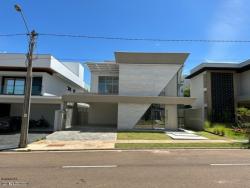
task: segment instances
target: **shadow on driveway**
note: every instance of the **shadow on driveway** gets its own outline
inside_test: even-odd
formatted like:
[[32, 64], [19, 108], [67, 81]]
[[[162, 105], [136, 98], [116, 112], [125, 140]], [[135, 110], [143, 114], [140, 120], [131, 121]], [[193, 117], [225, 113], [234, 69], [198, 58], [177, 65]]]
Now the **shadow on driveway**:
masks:
[[[20, 133], [18, 132], [16, 133], [0, 133], [0, 150], [13, 149], [18, 147], [20, 137]], [[48, 135], [50, 133], [35, 133], [31, 132], [33, 133], [29, 133], [29, 143], [42, 139]]]

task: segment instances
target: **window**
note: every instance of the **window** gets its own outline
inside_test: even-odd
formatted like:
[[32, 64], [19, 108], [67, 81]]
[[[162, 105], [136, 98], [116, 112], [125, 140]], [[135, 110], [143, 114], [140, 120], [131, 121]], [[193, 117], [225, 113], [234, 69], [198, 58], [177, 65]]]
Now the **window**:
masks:
[[20, 94], [19, 95], [24, 93], [25, 79], [19, 78], [15, 80], [14, 94], [18, 94], [16, 95]]
[[17, 95], [21, 95], [24, 94], [25, 79], [23, 78], [10, 78], [6, 77], [5, 79], [4, 77], [3, 85], [4, 83], [3, 88], [3, 94], [13, 95], [13, 94]]
[[42, 87], [42, 77], [33, 77], [32, 90], [32, 95], [41, 95]]
[[211, 85], [212, 105], [212, 117], [211, 117], [213, 122], [227, 122], [231, 123], [235, 122], [235, 105], [234, 96], [233, 73], [226, 73], [212, 72], [211, 75]]
[[119, 82], [118, 84], [119, 80], [118, 77], [112, 76], [99, 76], [98, 89], [98, 93], [103, 94], [118, 94], [118, 90], [119, 86], [118, 87]]
[[[25, 78], [23, 77], [3, 77], [2, 94], [11, 95], [23, 95], [25, 90]], [[32, 95], [41, 95], [42, 83], [42, 77], [35, 77], [33, 78], [32, 89]]]
[[71, 91], [71, 87], [67, 86], [67, 90], [70, 91]]

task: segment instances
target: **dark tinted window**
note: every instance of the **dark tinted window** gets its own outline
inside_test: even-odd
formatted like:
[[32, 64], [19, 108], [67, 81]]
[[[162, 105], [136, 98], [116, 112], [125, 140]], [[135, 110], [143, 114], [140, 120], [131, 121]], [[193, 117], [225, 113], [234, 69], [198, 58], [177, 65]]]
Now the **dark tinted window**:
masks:
[[215, 122], [235, 122], [234, 97], [233, 75], [233, 73], [211, 73], [211, 77], [212, 101], [212, 121]]
[[32, 90], [32, 95], [41, 95], [42, 85], [42, 77], [33, 77]]

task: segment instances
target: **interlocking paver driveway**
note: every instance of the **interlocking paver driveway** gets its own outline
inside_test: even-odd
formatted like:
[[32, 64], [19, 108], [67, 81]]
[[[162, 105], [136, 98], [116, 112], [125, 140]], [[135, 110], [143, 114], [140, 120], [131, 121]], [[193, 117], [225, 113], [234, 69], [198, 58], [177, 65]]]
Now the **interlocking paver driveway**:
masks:
[[57, 131], [47, 136], [46, 139], [47, 140], [54, 141], [52, 140], [65, 141], [116, 141], [117, 133], [115, 132], [94, 132], [76, 131]]

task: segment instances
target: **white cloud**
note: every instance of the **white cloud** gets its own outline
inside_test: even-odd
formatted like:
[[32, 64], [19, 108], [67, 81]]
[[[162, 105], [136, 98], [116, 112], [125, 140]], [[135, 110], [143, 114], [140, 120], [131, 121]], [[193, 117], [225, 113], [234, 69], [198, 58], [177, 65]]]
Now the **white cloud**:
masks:
[[[208, 29], [208, 39], [212, 39], [232, 40], [243, 39], [244, 32], [245, 34], [249, 23], [248, 17], [249, 7], [248, 9], [249, 1], [247, 0], [226, 0], [221, 4], [219, 5], [217, 11], [214, 16], [213, 19], [212, 23]], [[223, 58], [227, 56], [230, 52], [230, 48], [232, 47], [232, 44], [227, 44], [221, 43], [223, 44], [216, 43], [218, 44], [212, 44], [209, 50], [209, 52], [207, 58]]]

